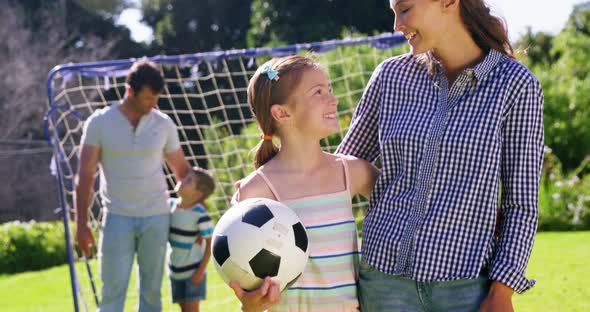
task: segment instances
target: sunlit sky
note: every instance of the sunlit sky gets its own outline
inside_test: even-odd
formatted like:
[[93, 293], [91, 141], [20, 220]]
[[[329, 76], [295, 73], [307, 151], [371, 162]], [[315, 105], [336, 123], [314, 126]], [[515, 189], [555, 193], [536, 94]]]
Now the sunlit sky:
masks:
[[[556, 34], [561, 30], [573, 8], [574, 5], [588, 1], [589, 0], [487, 0], [495, 13], [504, 17], [508, 23], [509, 35], [512, 42], [516, 40], [525, 32], [528, 25], [535, 32], [541, 31]], [[140, 42], [145, 41], [150, 42], [153, 38], [153, 32], [149, 27], [141, 23], [141, 11], [138, 9], [126, 9], [120, 16], [117, 23], [126, 25], [131, 31], [133, 40]]]

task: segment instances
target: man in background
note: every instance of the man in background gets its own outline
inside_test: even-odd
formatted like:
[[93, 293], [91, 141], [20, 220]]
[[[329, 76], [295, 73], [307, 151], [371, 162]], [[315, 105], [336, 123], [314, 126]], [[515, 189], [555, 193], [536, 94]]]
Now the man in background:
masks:
[[104, 210], [98, 253], [102, 284], [102, 300], [99, 310], [103, 312], [124, 310], [125, 298], [134, 257], [137, 255], [139, 287], [139, 311], [161, 311], [161, 287], [170, 219], [166, 181], [162, 166], [164, 159], [179, 182], [191, 169], [183, 154], [175, 125], [169, 117], [156, 109], [158, 99], [164, 88], [164, 80], [157, 65], [148, 61], [137, 61], [131, 68], [126, 79], [126, 92], [122, 103], [106, 107], [93, 113], [85, 123], [82, 138], [78, 181], [75, 193], [76, 223], [76, 238], [85, 256], [91, 256], [90, 245], [96, 245], [88, 223], [88, 212], [96, 171], [100, 166], [100, 192]]

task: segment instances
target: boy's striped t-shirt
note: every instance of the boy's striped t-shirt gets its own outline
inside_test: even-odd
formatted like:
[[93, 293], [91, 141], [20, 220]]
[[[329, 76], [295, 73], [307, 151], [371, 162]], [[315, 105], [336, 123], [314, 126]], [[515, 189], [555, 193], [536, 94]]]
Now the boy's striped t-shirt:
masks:
[[204, 253], [204, 244], [200, 245], [196, 243], [196, 239], [199, 235], [203, 238], [211, 237], [214, 227], [208, 211], [202, 204], [198, 204], [189, 209], [181, 209], [177, 208], [178, 200], [174, 198], [169, 200], [172, 208], [170, 223], [169, 243], [171, 248], [170, 249], [168, 259], [169, 274], [171, 279], [176, 280], [185, 280], [191, 278], [195, 271], [199, 266]]

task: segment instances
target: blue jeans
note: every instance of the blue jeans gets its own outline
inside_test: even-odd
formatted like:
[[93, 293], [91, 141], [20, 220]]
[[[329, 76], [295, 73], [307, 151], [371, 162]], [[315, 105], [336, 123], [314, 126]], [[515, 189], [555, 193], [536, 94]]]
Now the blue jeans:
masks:
[[207, 276], [206, 272], [202, 282], [196, 285], [192, 283], [191, 278], [184, 280], [180, 281], [171, 279], [170, 282], [171, 286], [172, 302], [175, 303], [206, 300], [206, 283]]
[[161, 296], [161, 289], [169, 228], [169, 222], [170, 218], [168, 214], [146, 217], [132, 217], [108, 213], [104, 215], [102, 231], [99, 244], [99, 253], [100, 271], [102, 283], [102, 298], [99, 312], [119, 312], [123, 311], [134, 256], [137, 255], [138, 268], [139, 302], [138, 312], [162, 311]]
[[362, 260], [360, 264], [359, 289], [359, 301], [363, 312], [385, 311], [389, 312], [398, 311], [410, 312], [414, 311], [435, 312], [441, 311], [449, 312], [478, 311], [489, 290], [491, 282], [486, 276], [482, 275], [475, 279], [464, 279], [440, 282], [418, 282], [398, 276], [382, 273]]

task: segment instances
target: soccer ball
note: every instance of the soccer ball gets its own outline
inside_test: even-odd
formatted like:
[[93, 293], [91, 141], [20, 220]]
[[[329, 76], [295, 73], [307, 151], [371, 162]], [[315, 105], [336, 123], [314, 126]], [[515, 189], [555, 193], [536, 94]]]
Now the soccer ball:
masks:
[[258, 289], [266, 276], [270, 276], [272, 280], [278, 283], [281, 291], [287, 288], [295, 282], [303, 272], [309, 256], [308, 236], [306, 230], [295, 213], [285, 205], [273, 200], [264, 198], [250, 198], [238, 203], [232, 207], [219, 219], [213, 233], [212, 251], [214, 264], [218, 272], [226, 283], [232, 280], [238, 281], [241, 287], [246, 290]]

